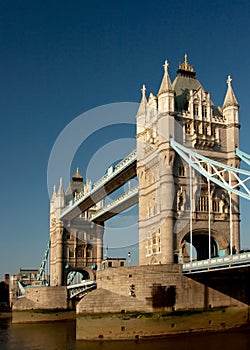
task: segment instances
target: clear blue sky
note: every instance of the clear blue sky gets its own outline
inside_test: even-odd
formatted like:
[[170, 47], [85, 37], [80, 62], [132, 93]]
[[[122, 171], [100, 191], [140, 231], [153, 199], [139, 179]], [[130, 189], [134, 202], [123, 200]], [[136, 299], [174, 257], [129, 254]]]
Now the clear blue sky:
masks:
[[[210, 92], [215, 105], [222, 105], [226, 89], [227, 74], [232, 74], [234, 90], [240, 104], [241, 148], [250, 153], [249, 92], [250, 71], [249, 67], [250, 49], [250, 1], [180, 1], [88, 1], [9, 0], [0, 2], [0, 84], [1, 146], [1, 202], [0, 280], [5, 272], [14, 273], [21, 267], [31, 268], [39, 266], [48, 237], [49, 203], [47, 187], [47, 165], [51, 150], [58, 135], [75, 117], [91, 108], [110, 103], [126, 101], [139, 102], [141, 83], [146, 83], [148, 90], [157, 93], [163, 72], [162, 64], [167, 57], [170, 63], [170, 74], [173, 79], [184, 53], [188, 53], [190, 64], [194, 65], [198, 78], [206, 90]], [[249, 224], [247, 220], [250, 205], [242, 200], [242, 234], [243, 245], [250, 246]]]

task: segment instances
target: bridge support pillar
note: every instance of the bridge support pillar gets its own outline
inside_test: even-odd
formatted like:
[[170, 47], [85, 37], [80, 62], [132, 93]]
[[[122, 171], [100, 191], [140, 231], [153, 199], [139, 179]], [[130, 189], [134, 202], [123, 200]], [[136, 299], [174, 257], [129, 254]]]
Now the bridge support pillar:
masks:
[[104, 227], [104, 223], [98, 223], [96, 227], [96, 261], [97, 269], [99, 269], [101, 268], [101, 264], [103, 259], [103, 241]]
[[63, 241], [64, 227], [62, 222], [58, 220], [56, 220], [56, 222], [51, 226], [50, 233], [51, 244], [50, 253], [50, 285], [53, 286], [62, 286], [63, 284], [63, 250]]

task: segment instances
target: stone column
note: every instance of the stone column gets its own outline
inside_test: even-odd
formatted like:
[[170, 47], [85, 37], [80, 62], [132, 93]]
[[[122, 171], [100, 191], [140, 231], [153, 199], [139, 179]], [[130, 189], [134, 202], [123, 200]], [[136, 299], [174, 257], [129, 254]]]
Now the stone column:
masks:
[[101, 267], [101, 263], [103, 259], [103, 241], [104, 227], [104, 223], [102, 222], [103, 223], [98, 223], [96, 226], [96, 259], [97, 269], [100, 269]]

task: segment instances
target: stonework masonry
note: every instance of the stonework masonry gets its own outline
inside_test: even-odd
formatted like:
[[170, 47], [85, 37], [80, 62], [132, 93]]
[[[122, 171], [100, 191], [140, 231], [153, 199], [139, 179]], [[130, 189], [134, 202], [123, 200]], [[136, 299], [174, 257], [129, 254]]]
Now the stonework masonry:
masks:
[[175, 264], [167, 264], [163, 265], [152, 265], [111, 268], [97, 272], [97, 290], [91, 292], [78, 303], [77, 308], [77, 313], [101, 313], [105, 312], [138, 311], [152, 312], [194, 309], [207, 309], [222, 306], [229, 306], [244, 305], [243, 303], [231, 297], [184, 276], [181, 271], [181, 265]]
[[14, 303], [12, 307], [13, 311], [21, 310], [42, 309], [67, 309], [68, 305], [67, 298], [67, 288], [62, 286], [54, 287], [47, 287], [41, 286], [43, 287], [36, 287], [26, 288], [24, 297], [19, 299]]

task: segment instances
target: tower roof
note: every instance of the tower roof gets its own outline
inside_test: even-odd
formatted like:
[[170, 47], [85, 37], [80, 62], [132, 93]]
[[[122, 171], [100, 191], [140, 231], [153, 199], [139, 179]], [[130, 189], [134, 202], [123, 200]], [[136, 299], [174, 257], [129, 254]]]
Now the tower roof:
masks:
[[138, 116], [142, 114], [143, 116], [145, 113], [145, 111], [147, 103], [146, 92], [146, 87], [144, 83], [141, 90], [142, 94], [142, 96], [139, 108], [137, 112], [137, 114]]
[[84, 187], [83, 178], [81, 174], [80, 175], [79, 170], [77, 167], [76, 172], [72, 177], [72, 180], [69, 186], [66, 191], [66, 204], [68, 204], [70, 200], [74, 197], [75, 193], [79, 193], [83, 191], [84, 191]]
[[202, 88], [201, 84], [197, 78], [196, 79], [196, 74], [194, 70], [194, 67], [190, 65], [189, 64], [187, 60], [187, 54], [185, 54], [184, 62], [181, 64], [179, 64], [179, 68], [177, 71], [177, 75], [173, 83], [173, 88], [175, 92], [175, 106], [178, 111], [187, 110], [188, 106], [188, 99], [190, 90], [197, 90], [200, 88]]
[[81, 174], [80, 175], [79, 170], [77, 167], [76, 172], [72, 177], [72, 181], [81, 182], [83, 182], [83, 178]]
[[224, 100], [223, 107], [221, 108], [225, 108], [230, 106], [234, 106], [239, 107], [237, 100], [233, 91], [232, 84], [232, 79], [230, 75], [229, 75], [227, 79], [228, 88], [227, 89], [226, 95]]
[[164, 75], [162, 80], [161, 85], [158, 92], [158, 96], [163, 93], [171, 91], [173, 91], [173, 89], [171, 81], [169, 76], [168, 71], [169, 64], [167, 60], [166, 60], [163, 66], [164, 68]]
[[186, 53], [184, 56], [184, 62], [179, 64], [179, 68], [177, 72], [180, 76], [181, 75], [191, 78], [194, 78], [196, 75], [195, 71], [193, 66], [189, 65], [188, 61], [188, 57]]

